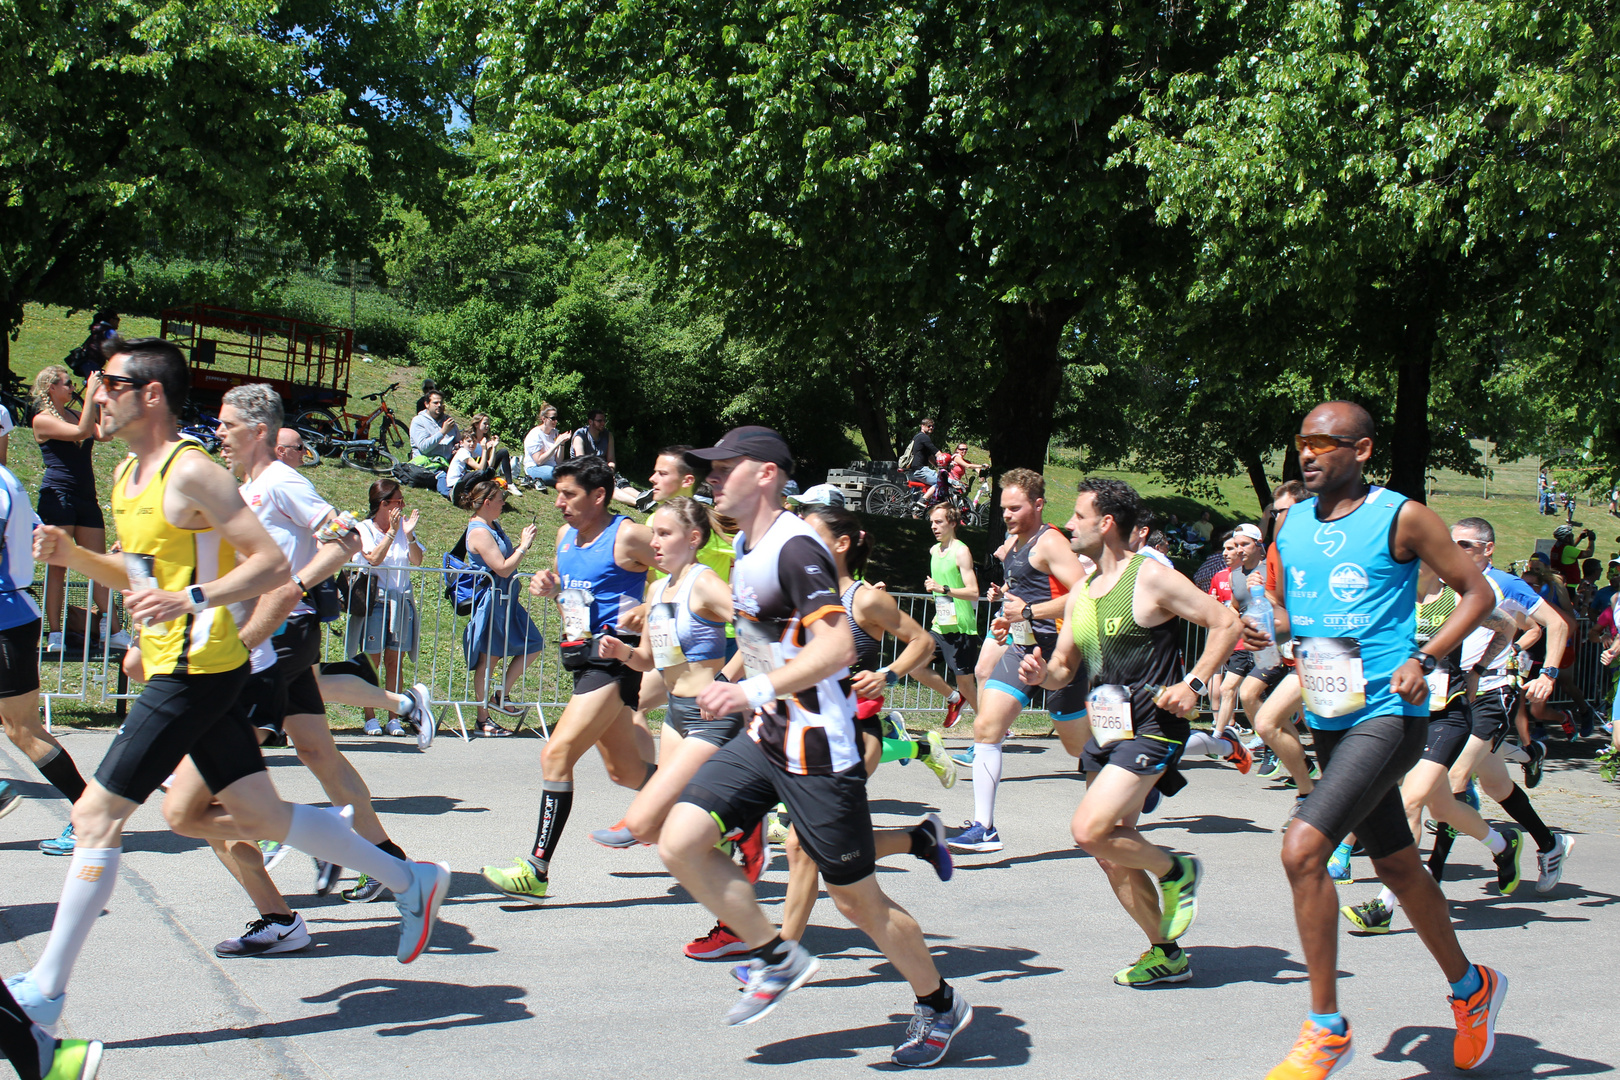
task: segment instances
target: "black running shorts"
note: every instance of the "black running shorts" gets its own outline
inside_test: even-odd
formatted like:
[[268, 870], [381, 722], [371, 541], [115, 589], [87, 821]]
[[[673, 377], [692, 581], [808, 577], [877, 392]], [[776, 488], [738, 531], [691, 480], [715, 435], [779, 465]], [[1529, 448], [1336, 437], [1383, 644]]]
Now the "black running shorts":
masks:
[[771, 762], [751, 737], [744, 733], [728, 742], [702, 766], [681, 795], [681, 802], [694, 804], [710, 814], [723, 834], [734, 828], [748, 833], [778, 801], [786, 806], [803, 850], [810, 856], [829, 885], [848, 886], [864, 879], [876, 870], [873, 828], [866, 796], [866, 772], [862, 762], [837, 774], [804, 776], [788, 773]]
[[319, 661], [321, 649], [321, 623], [314, 613], [290, 616], [281, 631], [271, 639], [278, 661], [270, 670], [281, 680], [286, 689], [285, 715], [326, 715], [325, 705], [320, 692], [315, 667]]
[[42, 622], [36, 618], [30, 622], [0, 632], [0, 698], [10, 698], [37, 691], [40, 685], [38, 649]]
[[642, 673], [619, 661], [605, 661], [595, 660], [590, 666], [571, 670], [573, 681], [573, 692], [575, 696], [586, 694], [616, 683], [621, 701], [632, 710], [638, 708], [639, 704]]
[[745, 720], [741, 713], [714, 719], [705, 718], [698, 707], [695, 698], [669, 695], [664, 722], [684, 738], [696, 738], [710, 743], [718, 747], [722, 746], [741, 731]]
[[1469, 707], [1464, 696], [1459, 694], [1448, 702], [1444, 711], [1430, 714], [1425, 745], [1422, 754], [1422, 760], [1441, 763], [1448, 768], [1455, 763], [1470, 735]]
[[1255, 660], [1252, 651], [1246, 650], [1235, 650], [1228, 659], [1223, 668], [1223, 673], [1241, 676], [1247, 676], [1254, 672]]
[[135, 802], [144, 802], [175, 770], [183, 758], [190, 755], [211, 792], [215, 793], [265, 768], [253, 729], [241, 702], [241, 693], [251, 674], [247, 662], [235, 669], [220, 673], [152, 676], [135, 702], [94, 776], [107, 791]]
[[1105, 746], [1100, 746], [1094, 736], [1087, 741], [1081, 756], [1081, 769], [1089, 776], [1098, 773], [1106, 766], [1112, 764], [1137, 775], [1157, 775], [1178, 762], [1190, 731], [1189, 721], [1162, 710], [1155, 709], [1156, 716], [1147, 721], [1135, 723], [1133, 736]]
[[948, 675], [952, 677], [973, 675], [978, 662], [984, 639], [979, 634], [929, 632], [946, 666]]
[[1511, 687], [1505, 685], [1497, 688], [1477, 693], [1470, 707], [1470, 728], [1473, 735], [1491, 744], [1493, 751], [1499, 747], [1511, 729], [1511, 712], [1516, 702], [1516, 691]]
[[239, 699], [240, 708], [253, 728], [260, 729], [279, 735], [284, 731], [284, 721], [287, 714], [287, 687], [272, 667], [262, 672], [250, 674]]
[[1314, 744], [1322, 775], [1295, 815], [1321, 832], [1336, 845], [1353, 831], [1369, 857], [1380, 860], [1414, 843], [1398, 787], [1405, 775], [1422, 757], [1429, 725], [1428, 716], [1385, 715], [1367, 719], [1346, 730], [1313, 730]]
[[78, 528], [105, 529], [104, 514], [96, 497], [80, 495], [57, 488], [41, 488], [37, 502], [38, 515], [43, 523], [68, 529]]
[[1276, 690], [1283, 680], [1294, 673], [1294, 667], [1280, 662], [1272, 667], [1261, 670], [1252, 670], [1246, 674], [1245, 679], [1258, 679], [1265, 687], [1264, 693], [1267, 697]]

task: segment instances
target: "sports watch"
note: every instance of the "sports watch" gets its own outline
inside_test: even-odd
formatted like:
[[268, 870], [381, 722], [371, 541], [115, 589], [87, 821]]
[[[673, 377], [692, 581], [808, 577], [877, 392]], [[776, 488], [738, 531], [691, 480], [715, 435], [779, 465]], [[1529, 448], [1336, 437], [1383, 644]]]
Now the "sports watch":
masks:
[[1204, 695], [1207, 690], [1207, 683], [1196, 675], [1190, 674], [1183, 680], [1196, 695]]
[[1412, 659], [1418, 661], [1423, 675], [1426, 677], [1434, 672], [1438, 664], [1438, 658], [1432, 655], [1418, 651], [1413, 654]]
[[897, 684], [899, 677], [897, 673], [891, 668], [884, 668], [883, 673], [886, 686], [893, 686]]
[[1552, 666], [1544, 665], [1539, 674], [1547, 678], [1552, 681], [1556, 681], [1559, 677], [1561, 673], [1561, 669], [1556, 666]]
[[201, 585], [191, 585], [186, 590], [186, 595], [190, 601], [195, 614], [200, 614], [208, 608], [209, 604], [203, 589]]

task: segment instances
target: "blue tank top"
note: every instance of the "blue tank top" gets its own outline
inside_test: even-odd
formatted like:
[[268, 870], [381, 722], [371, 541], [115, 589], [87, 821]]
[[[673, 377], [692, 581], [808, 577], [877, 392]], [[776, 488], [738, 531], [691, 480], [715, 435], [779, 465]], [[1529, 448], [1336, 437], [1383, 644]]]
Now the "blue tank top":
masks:
[[614, 559], [616, 533], [629, 518], [616, 514], [607, 527], [588, 545], [579, 546], [576, 528], [566, 528], [557, 550], [557, 572], [562, 580], [562, 593], [559, 599], [563, 612], [565, 641], [585, 640], [603, 633], [616, 634], [624, 616], [642, 603], [646, 581], [646, 571], [630, 571], [619, 566]]
[[659, 662], [661, 648], [667, 651], [669, 642], [675, 643], [687, 663], [723, 658], [726, 654], [726, 624], [712, 622], [691, 610], [691, 594], [696, 581], [703, 574], [714, 573], [713, 568], [698, 562], [685, 576], [679, 587], [671, 594], [668, 588], [670, 579], [667, 575], [654, 583], [647, 623], [648, 631], [652, 635], [655, 664], [660, 670], [671, 665]]
[[1276, 541], [1284, 573], [1287, 604], [1307, 718], [1311, 728], [1343, 731], [1371, 717], [1387, 715], [1427, 716], [1428, 702], [1408, 703], [1389, 688], [1393, 672], [1411, 656], [1416, 646], [1416, 581], [1420, 561], [1398, 562], [1391, 553], [1395, 524], [1405, 497], [1374, 485], [1360, 507], [1334, 521], [1317, 521], [1317, 499], [1308, 500], [1291, 507]]

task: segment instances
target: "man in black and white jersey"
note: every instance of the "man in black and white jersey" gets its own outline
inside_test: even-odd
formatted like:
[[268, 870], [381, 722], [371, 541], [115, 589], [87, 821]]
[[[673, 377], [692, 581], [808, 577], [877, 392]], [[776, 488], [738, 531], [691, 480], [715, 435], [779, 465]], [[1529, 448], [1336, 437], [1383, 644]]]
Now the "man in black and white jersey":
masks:
[[751, 712], [747, 727], [704, 764], [667, 818], [660, 836], [660, 856], [679, 882], [753, 949], [743, 997], [728, 1012], [727, 1023], [742, 1024], [760, 1019], [819, 969], [819, 962], [795, 941], [784, 941], [765, 915], [741, 870], [714, 847], [724, 835], [751, 830], [778, 801], [787, 805], [804, 851], [815, 861], [840, 912], [869, 935], [917, 995], [914, 1016], [892, 1058], [900, 1065], [925, 1066], [943, 1059], [952, 1039], [971, 1019], [971, 1008], [941, 979], [916, 921], [882, 891], [875, 876], [874, 845], [849, 666], [856, 653], [840, 599], [832, 555], [810, 526], [784, 510], [782, 493], [792, 466], [791, 452], [782, 437], [768, 428], [733, 429], [714, 447], [693, 454], [714, 464], [709, 479], [719, 511], [740, 523], [732, 581], [738, 644], [749, 676], [740, 683], [716, 681], [697, 700], [705, 715]]

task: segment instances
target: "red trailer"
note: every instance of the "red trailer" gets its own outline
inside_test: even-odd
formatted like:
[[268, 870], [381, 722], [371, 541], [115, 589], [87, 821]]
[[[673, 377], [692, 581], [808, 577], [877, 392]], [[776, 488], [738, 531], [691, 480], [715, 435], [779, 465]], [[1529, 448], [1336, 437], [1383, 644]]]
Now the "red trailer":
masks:
[[199, 304], [163, 310], [161, 336], [189, 350], [192, 399], [214, 405], [233, 386], [262, 381], [275, 387], [286, 403], [290, 415], [295, 408], [343, 406], [348, 399], [353, 330], [275, 316]]

